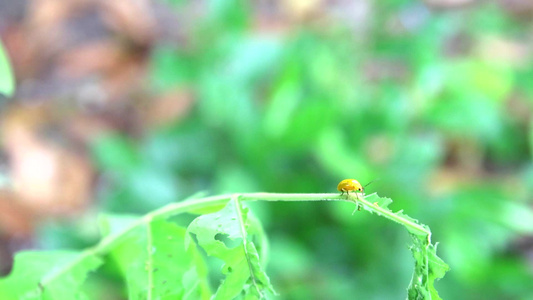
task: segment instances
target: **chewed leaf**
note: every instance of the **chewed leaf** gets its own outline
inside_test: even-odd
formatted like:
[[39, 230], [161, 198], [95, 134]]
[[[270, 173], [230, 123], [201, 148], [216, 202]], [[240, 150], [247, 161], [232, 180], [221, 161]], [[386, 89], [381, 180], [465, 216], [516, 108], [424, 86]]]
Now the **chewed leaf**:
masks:
[[[390, 198], [380, 197], [375, 193], [365, 197], [364, 200], [369, 202], [368, 205], [364, 206], [363, 205], [364, 209], [372, 213], [382, 216], [402, 225], [411, 233], [422, 237], [427, 235], [429, 232], [429, 227], [425, 225], [421, 224], [415, 219], [403, 213], [403, 209], [397, 212], [394, 212], [387, 207], [393, 202]], [[410, 223], [415, 226], [404, 226]]]
[[15, 258], [14, 270], [9, 276], [0, 280], [0, 298], [5, 300], [16, 299], [77, 299], [85, 297], [79, 288], [83, 283], [90, 272], [95, 270], [102, 264], [102, 260], [98, 257], [87, 252], [65, 251], [35, 252], [30, 251], [18, 253]]
[[249, 254], [252, 267], [256, 281], [255, 285], [256, 284], [260, 286], [260, 290], [266, 290], [273, 294], [276, 294], [270, 282], [270, 280], [266, 273], [263, 269], [260, 258], [256, 249], [254, 243], [248, 242], [247, 245], [247, 253]]
[[377, 206], [384, 208], [388, 208], [389, 205], [393, 202], [392, 199], [385, 197], [380, 197], [375, 193], [374, 193], [365, 197], [365, 199]]
[[437, 300], [441, 300], [434, 286], [434, 282], [439, 279], [442, 278], [449, 269], [449, 266], [441, 259], [436, 255], [436, 246], [432, 245], [428, 240], [412, 234], [411, 236], [414, 243], [411, 247], [411, 251], [415, 260], [415, 269], [413, 273], [412, 279], [408, 289], [408, 295], [409, 299], [426, 300], [426, 299]]
[[[16, 255], [13, 273], [0, 280], [0, 300], [55, 299], [87, 299], [81, 288], [89, 273], [97, 269], [102, 263], [101, 256], [107, 256], [122, 275], [127, 288], [128, 299], [174, 299], [199, 300], [263, 299], [272, 294], [276, 294], [264, 269], [264, 261], [268, 251], [266, 237], [259, 221], [238, 200], [253, 198], [248, 195], [223, 195], [204, 199], [199, 202], [183, 202], [164, 207], [141, 217], [108, 215], [100, 219], [103, 239], [96, 245], [84, 251], [23, 252]], [[409, 232], [413, 241], [411, 249], [415, 262], [415, 267], [408, 291], [409, 299], [440, 299], [434, 285], [435, 281], [443, 277], [450, 268], [436, 255], [436, 245], [431, 244], [431, 233], [428, 227], [400, 211], [394, 213], [388, 207], [392, 201], [374, 194], [356, 199], [359, 205], [368, 211], [393, 221], [405, 227]], [[223, 261], [222, 273], [224, 277], [213, 295], [208, 285], [208, 272], [203, 255], [198, 250], [201, 246], [207, 254]], [[207, 207], [211, 210], [222, 203], [228, 203], [225, 207], [217, 211], [197, 217], [187, 229], [167, 220], [171, 216], [176, 216], [190, 208]], [[278, 199], [279, 195], [270, 196], [265, 193], [259, 193], [252, 196], [264, 196], [268, 199]], [[315, 200], [323, 200], [323, 194], [315, 196]]]
[[[240, 295], [260, 299], [275, 293], [269, 279], [264, 270], [255, 244], [253, 240], [262, 240], [262, 232], [256, 222], [250, 222], [247, 209], [242, 209], [237, 201], [230, 201], [221, 211], [198, 217], [189, 225], [188, 232], [194, 234], [199, 245], [205, 250], [208, 255], [222, 259], [225, 263], [222, 272], [226, 276], [212, 299], [233, 299]], [[220, 235], [233, 242], [240, 242], [237, 246], [231, 247], [219, 239]]]
[[[185, 248], [185, 237], [186, 229], [173, 223], [162, 220], [163, 221], [153, 221], [136, 227], [124, 236], [119, 243], [111, 250], [110, 255], [117, 263], [126, 281], [129, 299], [186, 299], [208, 299], [211, 295], [207, 282], [207, 270], [199, 256], [196, 247]], [[117, 216], [108, 216], [102, 223], [110, 233], [119, 232], [133, 224], [136, 219], [131, 217]]]
[[150, 224], [150, 228], [152, 237], [152, 242], [149, 261], [152, 261], [147, 266], [147, 272], [152, 273], [152, 284], [153, 282], [152, 296], [156, 299], [160, 297], [172, 299], [184, 299], [186, 294], [190, 299], [209, 299], [211, 295], [208, 287], [207, 278], [207, 269], [196, 247], [190, 247], [186, 249], [184, 243], [186, 229], [170, 222], [162, 221], [157, 221]]
[[413, 243], [410, 247], [412, 253], [415, 260], [415, 267], [411, 281], [408, 290], [408, 300], [429, 300], [427, 299], [437, 300], [441, 299], [438, 294], [434, 286], [434, 282], [443, 277], [449, 269], [448, 265], [436, 255], [436, 246], [432, 244], [430, 238], [431, 232], [428, 226], [420, 223], [415, 219], [408, 216], [401, 210], [397, 212], [392, 211], [387, 207], [393, 201], [388, 198], [382, 198], [375, 194], [371, 194], [360, 201], [364, 204], [364, 209], [370, 212], [386, 218], [404, 226], [410, 233]]

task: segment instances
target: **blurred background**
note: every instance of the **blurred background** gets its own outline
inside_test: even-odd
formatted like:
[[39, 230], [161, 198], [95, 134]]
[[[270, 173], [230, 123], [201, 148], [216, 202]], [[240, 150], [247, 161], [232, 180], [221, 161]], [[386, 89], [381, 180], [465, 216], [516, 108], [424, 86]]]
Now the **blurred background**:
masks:
[[[401, 210], [431, 227], [439, 254], [452, 269], [436, 286], [443, 299], [533, 299], [533, 2], [526, 0], [477, 1], [473, 0], [380, 1], [362, 0], [219, 0], [213, 1], [159, 0], [0, 0], [0, 37], [10, 57], [17, 81], [17, 93], [12, 99], [0, 98], [0, 269], [2, 276], [11, 270], [13, 253], [25, 249], [83, 248], [98, 242], [97, 214], [104, 212], [141, 214], [203, 190], [211, 194], [234, 192], [335, 192], [340, 179], [355, 178], [364, 184], [378, 178], [366, 190], [393, 199], [392, 210]], [[353, 205], [343, 203], [252, 204], [265, 227], [271, 246], [268, 270], [281, 299], [405, 299], [413, 265], [407, 232], [398, 225], [363, 212], [352, 215]], [[100, 272], [105, 291], [100, 299], [123, 299], [122, 285], [107, 268]]]

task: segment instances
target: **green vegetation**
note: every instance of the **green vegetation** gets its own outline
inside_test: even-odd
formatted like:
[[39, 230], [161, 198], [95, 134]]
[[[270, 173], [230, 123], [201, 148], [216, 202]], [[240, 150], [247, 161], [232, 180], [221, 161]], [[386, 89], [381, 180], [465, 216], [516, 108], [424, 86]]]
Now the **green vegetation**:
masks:
[[[415, 259], [415, 267], [408, 293], [408, 299], [440, 299], [434, 286], [434, 281], [444, 276], [449, 267], [437, 256], [435, 246], [431, 244], [431, 233], [428, 227], [400, 212], [394, 213], [386, 207], [393, 201], [387, 198], [381, 198], [374, 194], [365, 197], [343, 196], [336, 194], [286, 194], [256, 193], [225, 195], [193, 199], [171, 204], [138, 218], [108, 215], [101, 219], [102, 240], [94, 247], [78, 252], [69, 251], [41, 252], [22, 252], [17, 255], [14, 270], [10, 276], [0, 281], [0, 296], [4, 299], [75, 299], [88, 297], [81, 287], [91, 272], [95, 272], [104, 263], [117, 265], [125, 283], [129, 299], [234, 299], [238, 297], [245, 299], [263, 299], [276, 293], [263, 267], [267, 258], [267, 241], [261, 224], [241, 202], [253, 200], [274, 201], [342, 201], [355, 202], [366, 210], [403, 225], [410, 233], [414, 243], [410, 247]], [[223, 279], [214, 293], [210, 291], [207, 263], [200, 253], [200, 246], [208, 256], [216, 257], [224, 262], [222, 269]], [[216, 210], [199, 216], [185, 228], [168, 219], [185, 213]]]
[[[140, 126], [142, 133], [108, 132], [92, 142], [90, 152], [100, 175], [94, 195], [96, 207], [78, 220], [43, 223], [35, 243], [46, 251], [18, 253], [13, 274], [0, 282], [0, 298], [10, 299], [22, 291], [28, 299], [75, 299], [83, 294], [92, 299], [143, 299], [165, 294], [170, 299], [230, 298], [238, 294], [247, 299], [278, 293], [277, 299], [406, 299], [485, 299], [533, 299], [531, 263], [533, 228], [533, 57], [531, 53], [532, 19], [514, 14], [493, 1], [473, 3], [467, 7], [440, 10], [412, 0], [372, 1], [360, 21], [347, 11], [325, 11], [260, 20], [249, 1], [207, 1], [200, 14], [188, 1], [166, 1], [187, 25], [179, 28], [180, 41], [157, 41], [151, 54], [146, 86], [154, 107], [166, 96], [182, 104], [176, 118], [163, 124]], [[291, 200], [342, 200], [334, 188], [343, 178], [355, 178], [363, 184], [380, 178], [367, 188], [370, 195], [361, 200], [364, 210], [385, 218], [355, 211], [352, 201], [295, 203]], [[179, 201], [203, 190], [217, 196]], [[408, 235], [398, 232], [398, 223], [408, 229]], [[0, 81], [0, 92], [10, 92]], [[241, 195], [238, 202], [227, 195]]]

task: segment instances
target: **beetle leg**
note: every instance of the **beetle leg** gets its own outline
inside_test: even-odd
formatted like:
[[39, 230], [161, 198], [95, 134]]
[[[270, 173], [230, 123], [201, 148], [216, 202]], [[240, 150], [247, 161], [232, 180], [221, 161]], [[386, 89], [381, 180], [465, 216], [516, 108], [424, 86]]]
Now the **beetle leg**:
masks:
[[359, 195], [356, 191], [357, 205], [357, 210], [359, 211], [361, 210], [361, 206], [359, 200], [360, 200]]

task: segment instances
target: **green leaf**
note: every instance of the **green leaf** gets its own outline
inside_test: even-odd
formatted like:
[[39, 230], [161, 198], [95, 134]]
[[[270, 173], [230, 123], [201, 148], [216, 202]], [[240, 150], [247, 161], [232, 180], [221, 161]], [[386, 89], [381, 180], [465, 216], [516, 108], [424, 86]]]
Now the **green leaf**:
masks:
[[[265, 246], [259, 242], [255, 245], [254, 240], [262, 240], [262, 231], [258, 223], [248, 216], [248, 209], [241, 209], [241, 205], [236, 198], [227, 204], [225, 208], [217, 212], [196, 218], [189, 226], [188, 231], [196, 236], [198, 243], [209, 255], [222, 259], [225, 263], [222, 270], [225, 278], [214, 295], [214, 299], [233, 299], [240, 295], [247, 299], [260, 299], [275, 293], [268, 277], [265, 272], [261, 263], [257, 248]], [[186, 243], [191, 246], [190, 237]], [[231, 246], [237, 242], [237, 246]]]
[[9, 60], [5, 50], [0, 42], [0, 93], [2, 93], [9, 97], [13, 95], [15, 88], [15, 83]]
[[414, 243], [410, 248], [411, 251], [415, 260], [415, 269], [408, 290], [408, 300], [426, 300], [428, 299], [437, 300], [441, 299], [438, 294], [434, 286], [434, 281], [442, 278], [449, 269], [449, 266], [441, 259], [436, 255], [436, 246], [432, 245], [428, 239], [414, 234], [410, 234]]
[[363, 202], [364, 209], [370, 212], [384, 217], [402, 225], [408, 230], [414, 244], [409, 247], [415, 260], [415, 266], [410, 285], [408, 288], [408, 300], [426, 300], [431, 299], [436, 300], [441, 299], [438, 294], [434, 286], [435, 280], [441, 279], [450, 268], [442, 259], [437, 256], [436, 251], [437, 247], [431, 243], [431, 231], [427, 225], [421, 224], [417, 220], [406, 215], [401, 210], [395, 213], [387, 207], [393, 202], [390, 198], [380, 197], [375, 194], [371, 194], [357, 201]]
[[[371, 207], [367, 206], [363, 208], [370, 212], [387, 218], [395, 222], [405, 226], [406, 229], [412, 234], [423, 237], [427, 236], [430, 232], [428, 226], [421, 224], [419, 224], [418, 220], [414, 219], [403, 213], [403, 209], [395, 213], [387, 207], [393, 202], [391, 198], [380, 197], [376, 194], [372, 194], [365, 197], [365, 200], [373, 204]], [[375, 206], [381, 209], [374, 209]], [[395, 218], [391, 218], [392, 215]]]
[[[125, 235], [119, 244], [110, 251], [110, 255], [117, 263], [126, 280], [129, 299], [208, 299], [211, 295], [207, 282], [207, 270], [201, 257], [195, 247], [185, 248], [185, 237], [186, 229], [175, 224], [164, 220], [148, 222], [136, 227]], [[102, 232], [118, 233], [135, 222], [138, 218], [115, 216], [107, 216], [102, 225]]]
[[[410, 232], [413, 242], [411, 249], [415, 262], [415, 268], [408, 291], [409, 299], [440, 299], [434, 286], [435, 280], [442, 278], [449, 268], [436, 254], [436, 245], [431, 244], [431, 233], [428, 227], [400, 212], [393, 213], [388, 207], [392, 200], [379, 197], [375, 194], [357, 198], [354, 193], [344, 198], [336, 194], [289, 194], [254, 193], [248, 194], [214, 196], [171, 204], [142, 217], [124, 216], [105, 216], [100, 221], [103, 237], [99, 244], [83, 252], [67, 251], [43, 252], [22, 252], [16, 256], [13, 274], [0, 280], [0, 299], [83, 299], [88, 298], [80, 289], [89, 272], [96, 270], [102, 263], [100, 255], [109, 255], [125, 279], [129, 299], [263, 299], [275, 292], [264, 270], [264, 259], [267, 255], [267, 244], [265, 235], [259, 221], [241, 205], [240, 200], [289, 201], [318, 201], [331, 200], [356, 201], [368, 211], [389, 219], [405, 227]], [[225, 277], [213, 296], [208, 286], [208, 276], [203, 257], [192, 240], [192, 235], [208, 255], [221, 259], [224, 263], [222, 272]], [[168, 221], [168, 218], [193, 209], [215, 207], [222, 203], [228, 204], [219, 211], [197, 217], [186, 229]]]
[[207, 268], [204, 263], [203, 259], [195, 247], [185, 248], [185, 239], [186, 229], [173, 223], [162, 221], [158, 221], [150, 224], [152, 238], [153, 242], [147, 246], [152, 247], [151, 259], [148, 260], [148, 271], [153, 273], [153, 289], [152, 294], [155, 298], [160, 297], [171, 299], [182, 299], [186, 297], [192, 299], [208, 299], [211, 295], [207, 280]]
[[19, 253], [15, 257], [15, 263], [13, 272], [7, 277], [0, 280], [0, 299], [79, 299], [85, 297], [79, 288], [85, 280], [89, 272], [96, 270], [102, 264], [102, 260], [98, 257], [87, 252], [63, 251], [37, 252], [28, 251]]

